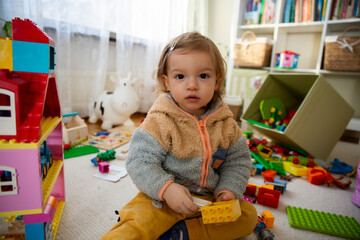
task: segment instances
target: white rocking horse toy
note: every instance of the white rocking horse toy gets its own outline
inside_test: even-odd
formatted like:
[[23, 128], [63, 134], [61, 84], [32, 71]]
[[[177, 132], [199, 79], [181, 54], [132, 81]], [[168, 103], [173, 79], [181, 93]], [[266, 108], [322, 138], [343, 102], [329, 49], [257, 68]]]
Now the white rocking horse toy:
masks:
[[113, 93], [105, 91], [99, 95], [94, 103], [94, 110], [89, 119], [89, 123], [96, 123], [99, 119], [103, 121], [101, 128], [104, 129], [111, 129], [113, 125], [117, 125], [122, 124], [126, 126], [133, 126], [134, 124], [130, 118], [131, 115], [137, 111], [140, 105], [140, 101], [138, 96], [133, 85], [133, 82], [131, 78], [131, 73], [128, 73], [127, 78], [120, 78], [118, 82], [115, 90]]

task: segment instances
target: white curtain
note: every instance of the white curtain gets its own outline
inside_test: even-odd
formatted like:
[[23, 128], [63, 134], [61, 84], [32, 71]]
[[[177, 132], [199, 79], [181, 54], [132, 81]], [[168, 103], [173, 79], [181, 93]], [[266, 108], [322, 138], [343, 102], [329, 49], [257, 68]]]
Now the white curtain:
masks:
[[[155, 79], [153, 77], [162, 48], [172, 38], [184, 32], [194, 30], [207, 34], [207, 15], [208, 9], [206, 0], [78, 0], [74, 1], [66, 0], [0, 0], [0, 17], [6, 20], [10, 20], [15, 17], [28, 18], [37, 23], [40, 27], [44, 26], [45, 30], [56, 42], [56, 66], [55, 71], [62, 112], [65, 113], [77, 111], [83, 117], [91, 115], [93, 102], [98, 94], [105, 89], [106, 77], [107, 72], [115, 72], [120, 75], [126, 75], [129, 71], [137, 79], [136, 87], [141, 103], [139, 111], [146, 113], [157, 96]], [[110, 32], [113, 38], [109, 41]]]

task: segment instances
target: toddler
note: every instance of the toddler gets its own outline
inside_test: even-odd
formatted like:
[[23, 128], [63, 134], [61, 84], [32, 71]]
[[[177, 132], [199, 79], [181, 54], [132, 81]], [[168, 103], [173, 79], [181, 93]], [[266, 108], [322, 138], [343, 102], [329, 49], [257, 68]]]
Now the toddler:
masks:
[[[257, 211], [249, 202], [241, 200], [248, 182], [251, 164], [249, 148], [227, 104], [222, 101], [226, 71], [226, 64], [215, 44], [210, 39], [195, 32], [180, 35], [169, 43], [162, 52], [157, 71], [157, 81], [159, 89], [163, 92], [154, 103], [140, 127], [134, 131], [130, 143], [130, 148], [126, 163], [127, 170], [134, 183], [140, 190], [137, 196], [119, 211], [120, 221], [101, 239], [193, 239], [197, 240], [212, 239], [235, 239], [251, 234], [257, 222]], [[239, 199], [242, 215], [234, 222], [219, 224], [203, 224], [199, 207], [192, 201], [192, 196], [200, 196], [206, 200], [221, 201]]]

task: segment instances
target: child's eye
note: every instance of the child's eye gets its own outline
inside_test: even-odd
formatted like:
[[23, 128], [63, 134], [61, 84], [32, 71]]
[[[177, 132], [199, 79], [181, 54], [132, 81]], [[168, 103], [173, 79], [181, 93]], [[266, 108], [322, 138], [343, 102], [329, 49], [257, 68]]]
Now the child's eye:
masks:
[[199, 77], [203, 79], [205, 79], [209, 77], [207, 74], [200, 74], [200, 76]]
[[177, 76], [176, 74], [176, 79], [183, 79], [184, 77], [184, 75], [182, 74], [178, 74]]

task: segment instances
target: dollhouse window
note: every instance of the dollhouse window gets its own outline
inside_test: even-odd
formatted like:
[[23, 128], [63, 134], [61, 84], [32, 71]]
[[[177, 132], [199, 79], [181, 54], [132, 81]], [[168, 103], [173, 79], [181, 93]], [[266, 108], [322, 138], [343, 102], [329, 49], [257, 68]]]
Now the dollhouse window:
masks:
[[18, 194], [18, 189], [16, 176], [17, 176], [15, 168], [6, 167], [4, 166], [0, 166], [0, 195], [9, 195]]
[[15, 93], [4, 89], [0, 89], [0, 135], [16, 135], [16, 124], [15, 99]]

